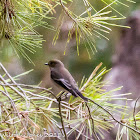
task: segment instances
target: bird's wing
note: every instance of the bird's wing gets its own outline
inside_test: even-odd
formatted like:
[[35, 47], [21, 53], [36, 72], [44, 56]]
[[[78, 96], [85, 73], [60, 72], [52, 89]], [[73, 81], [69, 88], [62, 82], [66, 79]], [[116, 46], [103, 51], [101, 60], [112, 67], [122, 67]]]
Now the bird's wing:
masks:
[[72, 76], [72, 79], [75, 87], [78, 89], [78, 86], [76, 82]]
[[76, 85], [76, 83], [74, 79], [72, 79], [75, 85], [71, 85], [70, 80], [65, 78], [64, 78], [62, 74], [55, 71], [51, 71], [51, 77], [54, 81], [55, 82], [62, 87], [68, 91], [74, 96], [76, 97], [80, 96], [83, 100], [87, 101], [88, 99], [82, 95], [80, 91], [78, 89]]
[[55, 82], [59, 85], [63, 87], [65, 89], [69, 91], [71, 89], [71, 85], [68, 80], [64, 79], [62, 75], [60, 75], [62, 74], [55, 71], [51, 71], [51, 77], [54, 81]]

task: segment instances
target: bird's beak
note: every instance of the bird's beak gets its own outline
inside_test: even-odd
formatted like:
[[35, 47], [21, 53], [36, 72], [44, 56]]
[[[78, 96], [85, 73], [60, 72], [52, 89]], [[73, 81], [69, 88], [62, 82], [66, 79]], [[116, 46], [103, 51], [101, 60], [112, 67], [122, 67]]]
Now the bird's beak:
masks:
[[47, 63], [45, 63], [45, 65], [50, 65]]

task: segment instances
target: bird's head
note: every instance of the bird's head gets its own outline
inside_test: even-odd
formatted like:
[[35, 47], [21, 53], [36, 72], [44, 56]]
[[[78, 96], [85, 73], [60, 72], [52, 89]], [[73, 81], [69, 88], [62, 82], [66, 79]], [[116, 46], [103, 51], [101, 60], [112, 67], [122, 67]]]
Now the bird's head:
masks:
[[60, 60], [54, 59], [55, 60], [51, 60], [47, 63], [44, 64], [47, 65], [51, 68], [55, 68], [64, 67], [64, 65]]

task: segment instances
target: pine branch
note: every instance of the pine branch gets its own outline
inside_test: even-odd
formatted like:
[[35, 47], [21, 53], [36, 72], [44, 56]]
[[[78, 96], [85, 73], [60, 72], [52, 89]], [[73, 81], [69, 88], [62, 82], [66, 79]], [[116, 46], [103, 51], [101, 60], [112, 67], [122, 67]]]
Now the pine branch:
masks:
[[136, 107], [137, 103], [140, 98], [140, 96], [136, 99], [133, 112], [133, 116], [135, 124], [135, 129], [137, 130], [138, 129], [137, 126], [135, 117]]

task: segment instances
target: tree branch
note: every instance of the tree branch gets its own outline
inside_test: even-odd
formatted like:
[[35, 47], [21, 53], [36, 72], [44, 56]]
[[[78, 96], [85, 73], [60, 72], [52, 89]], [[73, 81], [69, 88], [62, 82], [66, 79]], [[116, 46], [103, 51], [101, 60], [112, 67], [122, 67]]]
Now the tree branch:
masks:
[[123, 126], [124, 126], [130, 129], [139, 134], [140, 134], [140, 131], [137, 130], [132, 127], [125, 124], [121, 122], [114, 118], [114, 117], [110, 112], [100, 105], [94, 101], [88, 98], [88, 100], [95, 104], [96, 105], [101, 108], [111, 116], [113, 120], [122, 125]]
[[91, 114], [90, 108], [89, 107], [87, 103], [87, 102], [84, 103], [86, 104], [89, 114], [90, 118], [92, 121], [93, 133], [93, 134], [95, 138], [95, 140], [99, 140], [99, 139], [95, 131], [94, 122], [94, 120]]
[[62, 128], [64, 133], [65, 139], [66, 140], [68, 140], [67, 135], [66, 133], [64, 124], [63, 119], [61, 108], [61, 94], [60, 97], [56, 100], [58, 101], [59, 111], [61, 122]]
[[68, 14], [68, 18], [69, 17], [76, 23], [77, 23], [75, 19], [71, 16], [66, 8], [63, 3], [62, 0], [60, 0], [60, 3], [63, 9], [66, 14], [67, 16]]

